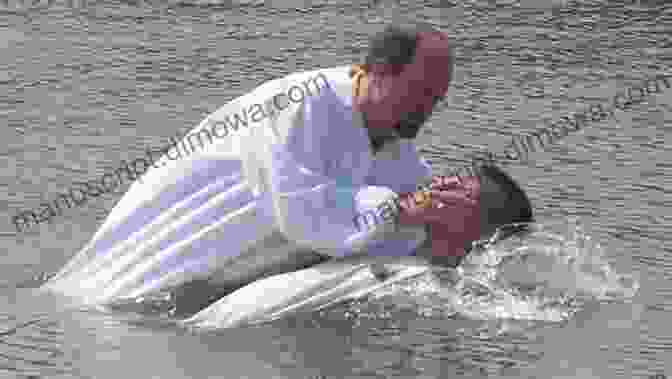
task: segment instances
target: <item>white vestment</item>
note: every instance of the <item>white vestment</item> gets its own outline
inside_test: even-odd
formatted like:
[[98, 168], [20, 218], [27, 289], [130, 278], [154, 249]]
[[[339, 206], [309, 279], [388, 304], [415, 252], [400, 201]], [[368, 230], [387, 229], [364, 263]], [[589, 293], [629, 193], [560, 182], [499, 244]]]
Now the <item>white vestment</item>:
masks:
[[387, 145], [374, 156], [361, 115], [352, 111], [352, 87], [348, 66], [292, 74], [266, 83], [247, 94], [235, 99], [211, 114], [160, 159], [138, 181], [134, 182], [87, 245], [47, 284], [45, 288], [97, 302], [139, 296], [214, 274], [233, 276], [290, 259], [294, 253], [307, 249], [336, 257], [361, 252], [377, 255], [408, 255], [426, 238], [424, 228], [381, 223], [359, 230], [353, 221], [357, 214], [373, 209], [399, 192], [413, 192], [420, 181], [431, 175], [430, 167], [419, 156], [413, 144], [404, 140]]

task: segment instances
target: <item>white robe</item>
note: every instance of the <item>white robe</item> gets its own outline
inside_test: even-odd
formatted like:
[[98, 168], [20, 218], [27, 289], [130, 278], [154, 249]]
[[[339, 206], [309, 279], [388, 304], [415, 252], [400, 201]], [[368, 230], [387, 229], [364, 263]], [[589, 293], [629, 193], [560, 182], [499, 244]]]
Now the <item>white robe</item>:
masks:
[[[90, 241], [44, 288], [96, 302], [139, 296], [211, 275], [234, 276], [290, 259], [300, 251], [310, 250], [334, 256], [364, 252], [374, 255], [407, 255], [425, 240], [425, 230], [419, 227], [399, 227], [389, 223], [375, 225], [359, 230], [352, 221], [358, 213], [373, 209], [399, 192], [414, 191], [417, 183], [431, 175], [429, 165], [421, 159], [412, 143], [403, 141], [388, 145], [374, 156], [360, 114], [352, 111], [352, 90], [348, 66], [297, 73], [265, 83], [251, 92], [233, 100], [208, 116], [131, 186]], [[175, 157], [180, 147], [182, 157]]]

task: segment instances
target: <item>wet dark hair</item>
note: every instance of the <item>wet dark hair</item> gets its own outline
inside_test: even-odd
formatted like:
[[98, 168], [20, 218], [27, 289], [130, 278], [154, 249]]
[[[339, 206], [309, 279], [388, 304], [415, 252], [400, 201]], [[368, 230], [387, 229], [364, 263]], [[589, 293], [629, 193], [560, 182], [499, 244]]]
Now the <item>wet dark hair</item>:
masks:
[[499, 227], [506, 226], [500, 229], [497, 239], [504, 239], [527, 230], [530, 223], [534, 222], [532, 205], [526, 193], [514, 179], [493, 163], [488, 162], [479, 166], [477, 171], [481, 186], [480, 206], [481, 210], [481, 238], [489, 238]]

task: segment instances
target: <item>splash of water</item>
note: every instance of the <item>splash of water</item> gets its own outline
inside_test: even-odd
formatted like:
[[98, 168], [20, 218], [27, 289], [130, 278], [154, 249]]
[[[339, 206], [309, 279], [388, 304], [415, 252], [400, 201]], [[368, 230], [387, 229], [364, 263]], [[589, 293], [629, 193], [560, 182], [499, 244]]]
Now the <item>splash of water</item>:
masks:
[[[577, 221], [556, 224], [531, 224], [525, 233], [501, 240], [496, 233], [491, 240], [478, 243], [458, 269], [432, 267], [430, 271], [418, 269], [417, 274], [371, 291], [367, 291], [363, 301], [352, 301], [346, 305], [344, 314], [359, 318], [395, 318], [389, 310], [411, 310], [423, 317], [446, 319], [455, 315], [480, 320], [507, 320], [531, 322], [541, 321], [558, 322], [566, 320], [579, 310], [586, 301], [597, 300], [622, 301], [633, 297], [639, 289], [639, 283], [630, 275], [616, 273], [605, 257], [604, 249], [596, 243]], [[155, 296], [125, 301], [119, 308], [138, 310], [142, 313], [170, 315], [174, 309], [168, 296]], [[362, 283], [375, 282], [364, 269], [360, 274], [363, 288], [373, 288]], [[345, 300], [359, 298], [355, 292]], [[316, 273], [316, 279], [323, 280], [324, 274]]]
[[622, 301], [632, 298], [639, 290], [639, 283], [633, 275], [617, 273], [606, 259], [604, 250], [600, 244], [595, 242], [577, 218], [556, 223], [539, 223], [528, 225], [528, 230], [522, 235], [500, 240], [497, 235], [474, 249], [457, 270], [435, 268], [432, 272], [404, 283], [400, 283], [377, 292], [369, 298], [376, 301], [410, 305], [422, 316], [449, 316], [455, 314], [474, 319], [489, 320], [501, 319], [557, 322], [566, 320], [579, 310], [586, 301]]

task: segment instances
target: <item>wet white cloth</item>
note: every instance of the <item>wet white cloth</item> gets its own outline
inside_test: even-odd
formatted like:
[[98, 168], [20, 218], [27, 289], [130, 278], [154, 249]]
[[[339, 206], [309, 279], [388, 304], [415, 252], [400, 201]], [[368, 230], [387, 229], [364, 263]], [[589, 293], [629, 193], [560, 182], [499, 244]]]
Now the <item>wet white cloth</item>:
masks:
[[[353, 221], [357, 213], [373, 209], [399, 192], [413, 192], [417, 183], [431, 175], [429, 167], [419, 156], [411, 142], [392, 143], [373, 156], [360, 113], [353, 113], [349, 66], [297, 73], [271, 81], [221, 107], [200, 123], [180, 144], [193, 150], [178, 159], [172, 159], [176, 151], [169, 151], [137, 182], [133, 183], [88, 244], [44, 288], [99, 302], [125, 297], [135, 297], [217, 272], [221, 273], [234, 266], [239, 270], [253, 270], [254, 266], [273, 264], [274, 260], [289, 260], [296, 251], [308, 249], [334, 256], [342, 256], [359, 252], [381, 255], [406, 255], [425, 240], [424, 228], [381, 224], [359, 231]], [[192, 147], [199, 133], [204, 142], [197, 150]], [[246, 267], [235, 266], [235, 261], [245, 256]], [[298, 87], [304, 96], [298, 101]], [[213, 137], [208, 141], [208, 130]]]

